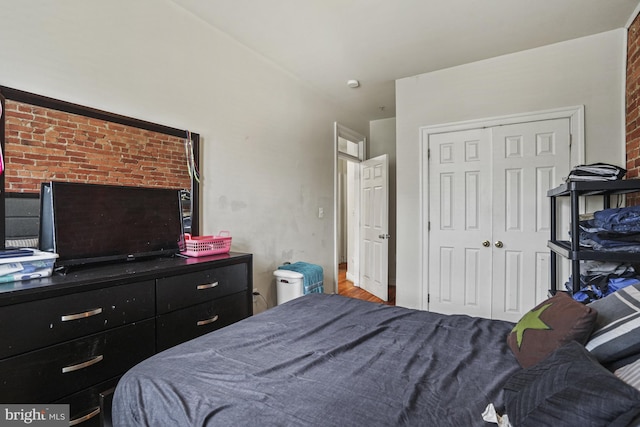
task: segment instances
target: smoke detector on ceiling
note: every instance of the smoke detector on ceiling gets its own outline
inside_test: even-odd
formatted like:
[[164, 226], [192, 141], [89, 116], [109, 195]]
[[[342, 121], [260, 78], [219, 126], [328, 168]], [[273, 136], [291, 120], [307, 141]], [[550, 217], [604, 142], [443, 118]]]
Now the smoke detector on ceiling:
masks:
[[351, 88], [356, 88], [360, 85], [358, 80], [352, 79], [347, 81], [347, 86]]

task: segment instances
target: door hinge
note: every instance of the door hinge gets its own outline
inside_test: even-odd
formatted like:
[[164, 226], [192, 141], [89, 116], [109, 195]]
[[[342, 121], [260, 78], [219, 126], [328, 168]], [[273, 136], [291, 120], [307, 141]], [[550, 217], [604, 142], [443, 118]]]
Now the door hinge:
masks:
[[570, 132], [569, 137], [569, 146], [570, 150], [572, 148], [573, 136]]
[[429, 147], [427, 150], [427, 156], [429, 160], [431, 157], [431, 150]]
[[427, 231], [430, 231], [431, 227], [431, 225], [430, 221], [428, 221], [427, 226]]
[[428, 292], [427, 298], [427, 302], [429, 305], [430, 301], [430, 295]]

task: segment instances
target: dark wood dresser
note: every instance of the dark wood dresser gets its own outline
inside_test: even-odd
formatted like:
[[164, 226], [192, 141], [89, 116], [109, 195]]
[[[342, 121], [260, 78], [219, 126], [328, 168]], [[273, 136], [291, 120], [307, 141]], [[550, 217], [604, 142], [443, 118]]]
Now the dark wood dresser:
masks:
[[231, 253], [198, 258], [165, 258], [79, 268], [64, 275], [55, 274], [50, 278], [0, 284], [0, 403], [69, 403], [71, 425], [87, 426], [110, 425], [110, 401], [119, 377], [137, 363], [162, 350], [235, 322], [252, 315], [252, 254]]

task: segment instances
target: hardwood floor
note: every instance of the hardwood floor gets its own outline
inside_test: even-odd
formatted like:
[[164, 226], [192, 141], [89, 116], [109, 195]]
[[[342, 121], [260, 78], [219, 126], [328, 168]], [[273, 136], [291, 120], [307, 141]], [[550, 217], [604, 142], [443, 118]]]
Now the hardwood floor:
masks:
[[338, 274], [338, 293], [344, 296], [368, 301], [382, 303], [388, 305], [395, 305], [395, 286], [389, 286], [389, 301], [382, 301], [381, 299], [358, 287], [354, 286], [352, 282], [346, 279], [346, 264], [340, 264]]

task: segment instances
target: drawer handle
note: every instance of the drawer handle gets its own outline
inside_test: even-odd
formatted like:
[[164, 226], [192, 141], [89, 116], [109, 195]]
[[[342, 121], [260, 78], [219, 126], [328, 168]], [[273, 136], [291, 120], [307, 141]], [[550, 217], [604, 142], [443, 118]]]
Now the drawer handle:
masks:
[[61, 321], [65, 322], [66, 321], [78, 320], [79, 319], [89, 317], [100, 314], [103, 312], [103, 308], [97, 308], [92, 310], [91, 310], [80, 313], [68, 315], [65, 315], [61, 316]]
[[99, 355], [87, 361], [78, 364], [65, 367], [62, 368], [62, 373], [67, 373], [79, 370], [93, 365], [103, 360], [103, 355]]
[[86, 415], [69, 421], [69, 426], [74, 426], [84, 422], [94, 417], [100, 413], [100, 408], [99, 406], [95, 408], [92, 411]]
[[197, 322], [197, 326], [201, 326], [209, 324], [214, 322], [218, 320], [219, 316], [217, 315], [215, 315], [215, 316], [209, 319], [203, 320], [201, 320]]
[[206, 284], [202, 284], [197, 286], [197, 290], [201, 290], [213, 288], [217, 286], [218, 286], [219, 282], [215, 281], [217, 282]]

